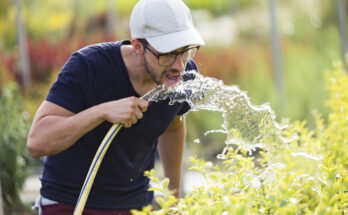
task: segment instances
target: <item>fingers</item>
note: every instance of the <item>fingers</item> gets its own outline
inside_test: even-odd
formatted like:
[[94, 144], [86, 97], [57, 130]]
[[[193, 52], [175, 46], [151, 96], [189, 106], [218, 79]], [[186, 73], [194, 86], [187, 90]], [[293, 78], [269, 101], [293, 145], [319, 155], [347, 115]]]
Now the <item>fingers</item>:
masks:
[[134, 111], [135, 117], [138, 119], [142, 119], [143, 118], [143, 114], [140, 108], [136, 108]]
[[148, 102], [140, 98], [132, 97], [122, 99], [106, 103], [103, 107], [106, 107], [102, 109], [105, 111], [105, 120], [106, 120], [115, 124], [116, 123], [122, 123], [124, 127], [130, 128], [133, 124], [137, 123], [138, 120], [143, 118], [143, 112], [147, 111], [148, 106]]
[[123, 127], [130, 128], [132, 124], [128, 121], [126, 122], [121, 123], [123, 124]]
[[142, 99], [138, 99], [137, 102], [138, 108], [142, 111], [140, 112], [145, 112], [147, 110], [148, 106], [148, 102], [146, 100]]
[[143, 115], [141, 111], [137, 108], [136, 108], [132, 114], [127, 118], [128, 119], [123, 122], [124, 126], [128, 128], [137, 123], [137, 121], [143, 117]]
[[138, 119], [134, 113], [131, 115], [131, 123], [134, 124], [136, 123]]
[[130, 108], [130, 114], [126, 119], [123, 124], [125, 125], [123, 126], [128, 128], [130, 127], [134, 124], [136, 124], [138, 120], [143, 118], [143, 112], [145, 112], [146, 111], [148, 106], [148, 102], [142, 99], [137, 98], [133, 97], [131, 101]]

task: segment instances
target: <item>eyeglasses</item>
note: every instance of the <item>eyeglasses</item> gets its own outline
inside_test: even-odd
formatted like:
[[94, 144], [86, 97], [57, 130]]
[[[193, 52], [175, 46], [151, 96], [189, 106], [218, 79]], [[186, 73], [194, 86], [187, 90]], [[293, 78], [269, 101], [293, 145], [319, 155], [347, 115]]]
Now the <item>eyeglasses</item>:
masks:
[[161, 66], [169, 66], [173, 64], [176, 60], [178, 55], [180, 55], [183, 62], [186, 62], [191, 59], [195, 58], [196, 55], [200, 47], [201, 46], [198, 46], [190, 47], [181, 51], [177, 52], [173, 52], [161, 54], [156, 54], [153, 50], [149, 49], [147, 45], [142, 42], [141, 43], [143, 44], [144, 48], [151, 52], [158, 60], [158, 64]]

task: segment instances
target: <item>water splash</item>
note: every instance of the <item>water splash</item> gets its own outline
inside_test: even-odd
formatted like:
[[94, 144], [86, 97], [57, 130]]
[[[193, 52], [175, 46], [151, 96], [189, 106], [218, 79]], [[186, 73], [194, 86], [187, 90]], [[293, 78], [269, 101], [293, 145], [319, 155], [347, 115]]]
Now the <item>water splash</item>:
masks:
[[144, 96], [147, 101], [156, 101], [169, 99], [171, 105], [177, 102], [187, 102], [191, 107], [191, 111], [206, 110], [217, 111], [222, 112], [224, 121], [222, 127], [219, 131], [227, 134], [225, 143], [228, 147], [235, 145], [248, 151], [250, 151], [261, 148], [271, 153], [275, 152], [277, 148], [282, 147], [292, 140], [285, 139], [281, 133], [283, 128], [275, 121], [276, 116], [269, 104], [265, 104], [257, 106], [251, 104], [250, 100], [246, 92], [242, 91], [236, 86], [230, 86], [226, 85], [221, 81], [214, 78], [206, 77], [199, 74], [195, 71], [189, 71], [184, 75], [190, 79], [183, 81], [174, 87], [166, 87], [162, 85], [158, 87], [148, 95]]
[[[267, 152], [272, 159], [265, 168], [259, 175], [255, 175], [254, 179], [250, 182], [251, 186], [261, 186], [261, 181], [271, 183], [272, 180], [277, 180], [276, 173], [279, 169], [286, 171], [288, 165], [282, 162], [276, 154], [282, 149], [297, 138], [295, 134], [290, 140], [283, 137], [282, 132], [287, 126], [280, 126], [276, 121], [276, 116], [269, 104], [265, 104], [257, 106], [252, 104], [246, 92], [242, 91], [236, 86], [226, 86], [222, 81], [212, 78], [203, 76], [194, 71], [190, 71], [184, 75], [190, 79], [179, 83], [177, 86], [167, 88], [163, 85], [158, 87], [145, 96], [146, 101], [156, 101], [169, 99], [170, 105], [179, 102], [187, 102], [191, 107], [191, 111], [206, 110], [217, 111], [221, 112], [224, 120], [221, 129], [208, 131], [204, 135], [212, 133], [226, 133], [226, 138], [225, 143], [226, 145], [221, 154], [217, 155], [217, 159], [226, 159], [230, 147], [234, 145], [247, 151], [251, 152], [257, 149], [261, 149]], [[290, 187], [298, 186], [302, 179], [309, 181], [314, 180], [313, 190], [320, 194], [320, 184], [326, 182], [321, 178], [319, 170], [322, 165], [322, 156], [308, 154], [307, 152], [301, 151], [291, 153], [291, 160], [298, 166], [294, 169], [303, 173], [295, 178]], [[200, 143], [199, 138], [193, 142]], [[307, 171], [309, 167], [312, 171]]]

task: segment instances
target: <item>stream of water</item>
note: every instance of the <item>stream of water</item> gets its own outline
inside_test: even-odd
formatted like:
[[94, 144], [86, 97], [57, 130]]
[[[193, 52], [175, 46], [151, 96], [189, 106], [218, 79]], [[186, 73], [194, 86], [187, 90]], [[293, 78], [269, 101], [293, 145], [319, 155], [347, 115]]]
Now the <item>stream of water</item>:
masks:
[[[214, 78], [204, 77], [193, 70], [184, 74], [188, 77], [194, 78], [189, 80], [180, 82], [177, 86], [167, 88], [163, 86], [159, 86], [152, 94], [145, 97], [149, 101], [155, 101], [169, 99], [171, 104], [178, 102], [185, 102], [189, 103], [191, 107], [191, 111], [206, 110], [217, 111], [221, 112], [224, 120], [222, 129], [218, 132], [227, 133], [225, 142], [226, 146], [235, 145], [248, 151], [251, 151], [260, 148], [272, 153], [276, 151], [278, 147], [283, 147], [292, 140], [295, 136], [291, 139], [284, 138], [281, 133], [283, 129], [275, 120], [276, 116], [271, 107], [267, 104], [256, 106], [251, 104], [250, 100], [246, 92], [242, 91], [236, 86], [230, 86], [226, 85], [221, 81]], [[219, 156], [222, 158], [224, 153]]]
[[[226, 85], [221, 81], [214, 78], [206, 77], [199, 74], [195, 71], [188, 71], [185, 75], [180, 83], [174, 87], [159, 86], [143, 98], [149, 101], [155, 101], [169, 99], [170, 104], [178, 102], [187, 102], [191, 107], [191, 111], [205, 110], [218, 111], [222, 113], [223, 121], [222, 128], [218, 130], [209, 131], [205, 134], [216, 132], [226, 133], [225, 147], [222, 152], [217, 157], [220, 159], [226, 159], [226, 153], [231, 146], [242, 148], [250, 152], [257, 149], [260, 149], [269, 153], [270, 157], [274, 157], [280, 149], [284, 149], [289, 143], [297, 138], [296, 133], [292, 138], [288, 139], [282, 136], [282, 130], [287, 126], [280, 126], [276, 121], [276, 116], [269, 104], [265, 104], [257, 106], [252, 104], [246, 92], [240, 90], [238, 86], [230, 86]], [[292, 153], [293, 160], [300, 159], [308, 164], [313, 163], [312, 167], [314, 169], [312, 174], [304, 174], [300, 176], [312, 181], [313, 178], [321, 180], [318, 172], [320, 167], [322, 158], [316, 155], [310, 155], [305, 152]], [[271, 162], [262, 175], [266, 175], [276, 168], [282, 168], [284, 165], [275, 161]], [[198, 143], [199, 139], [194, 141]], [[312, 189], [318, 190], [316, 187]]]

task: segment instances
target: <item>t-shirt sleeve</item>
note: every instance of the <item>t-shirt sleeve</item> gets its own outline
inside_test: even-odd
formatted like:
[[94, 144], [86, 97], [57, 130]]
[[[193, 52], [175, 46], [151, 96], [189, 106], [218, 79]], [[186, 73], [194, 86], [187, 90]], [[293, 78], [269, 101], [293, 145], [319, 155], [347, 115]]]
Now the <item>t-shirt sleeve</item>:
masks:
[[[187, 65], [185, 71], [195, 70], [198, 74], [199, 72], [197, 66], [193, 60], [190, 60]], [[191, 109], [190, 105], [186, 102], [185, 101], [183, 106], [178, 113], [178, 115], [181, 115], [186, 113]], [[191, 79], [188, 76], [187, 80]]]
[[76, 51], [69, 59], [63, 67], [58, 76], [57, 80], [53, 84], [48, 93], [46, 100], [58, 105], [72, 112], [77, 113], [83, 110], [85, 106], [85, 94], [83, 88], [84, 83], [86, 83], [87, 73], [87, 66]]

